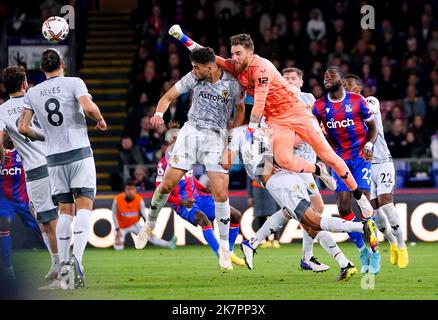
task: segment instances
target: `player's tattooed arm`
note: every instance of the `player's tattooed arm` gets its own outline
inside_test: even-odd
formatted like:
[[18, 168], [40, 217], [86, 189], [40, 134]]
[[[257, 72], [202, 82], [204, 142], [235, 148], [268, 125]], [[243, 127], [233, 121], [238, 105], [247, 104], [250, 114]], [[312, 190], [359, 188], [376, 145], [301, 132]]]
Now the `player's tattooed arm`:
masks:
[[30, 139], [32, 141], [45, 141], [45, 137], [41, 134], [30, 127], [30, 123], [34, 113], [32, 110], [23, 108], [22, 112], [21, 112], [18, 124], [18, 127], [19, 133]]
[[254, 129], [258, 126], [261, 120], [261, 116], [255, 114], [251, 114], [250, 118], [250, 122], [249, 126]]

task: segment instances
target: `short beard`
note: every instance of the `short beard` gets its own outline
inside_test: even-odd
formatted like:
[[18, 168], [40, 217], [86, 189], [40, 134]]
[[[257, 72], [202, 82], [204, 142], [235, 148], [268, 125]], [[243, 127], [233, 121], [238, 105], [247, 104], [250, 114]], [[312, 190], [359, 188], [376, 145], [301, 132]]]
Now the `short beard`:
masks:
[[327, 91], [330, 93], [334, 93], [340, 89], [341, 85], [341, 83], [338, 83], [333, 85], [329, 88], [327, 88]]

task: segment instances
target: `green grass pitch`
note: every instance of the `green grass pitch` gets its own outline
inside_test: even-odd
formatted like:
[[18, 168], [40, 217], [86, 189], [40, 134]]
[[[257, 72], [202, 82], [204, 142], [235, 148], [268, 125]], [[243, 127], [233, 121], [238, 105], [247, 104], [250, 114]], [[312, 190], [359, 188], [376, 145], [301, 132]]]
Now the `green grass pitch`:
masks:
[[[204, 300], [215, 299], [241, 299], [245, 300], [258, 299], [264, 300], [317, 299], [438, 299], [438, 243], [419, 243], [415, 246], [409, 246], [410, 264], [407, 269], [401, 270], [389, 263], [389, 248], [386, 243], [381, 245], [382, 263], [382, 272], [375, 277], [374, 289], [361, 289], [362, 275], [358, 274], [347, 282], [335, 282], [339, 269], [337, 263], [316, 244], [314, 250], [315, 256], [332, 268], [328, 272], [316, 274], [308, 271], [304, 272], [298, 269], [302, 245], [298, 243], [282, 245], [280, 249], [259, 249], [254, 261], [255, 269], [251, 271], [244, 267], [235, 267], [233, 271], [224, 274], [219, 269], [217, 260], [207, 246], [192, 246], [180, 247], [175, 250], [163, 249], [148, 245], [144, 250], [126, 249], [122, 251], [115, 251], [111, 249], [86, 249], [84, 260], [87, 288], [79, 290], [43, 292], [34, 289], [45, 284], [43, 277], [47, 271], [49, 264], [48, 253], [42, 250], [34, 251], [15, 251], [13, 258], [15, 262], [17, 275], [27, 280], [28, 293], [37, 299], [160, 299], [181, 300], [199, 299]], [[350, 243], [341, 243], [340, 247], [351, 261], [360, 267], [357, 249]], [[236, 245], [236, 253], [242, 257], [241, 249]]]

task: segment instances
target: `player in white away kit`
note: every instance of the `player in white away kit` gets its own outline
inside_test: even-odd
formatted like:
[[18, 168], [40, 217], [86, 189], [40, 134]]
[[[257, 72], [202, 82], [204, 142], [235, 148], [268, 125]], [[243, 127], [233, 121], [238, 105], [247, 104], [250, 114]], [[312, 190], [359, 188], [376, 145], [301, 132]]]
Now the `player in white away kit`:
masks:
[[[368, 107], [375, 115], [378, 131], [378, 136], [373, 149], [373, 154], [371, 170], [371, 204], [376, 211], [376, 221], [380, 231], [384, 233], [390, 244], [390, 262], [394, 265], [398, 265], [402, 269], [406, 268], [409, 263], [409, 259], [403, 233], [400, 227], [400, 221], [398, 212], [393, 203], [393, 195], [395, 184], [395, 171], [393, 161], [385, 140], [379, 101], [373, 95], [366, 98]], [[360, 94], [363, 87], [361, 79], [355, 75], [346, 75], [344, 82], [344, 87], [349, 91]]]
[[228, 137], [227, 130], [228, 121], [233, 107], [238, 106], [234, 124], [238, 125], [242, 124], [244, 113], [244, 92], [237, 80], [230, 74], [219, 69], [216, 64], [214, 51], [209, 47], [193, 51], [190, 55], [193, 71], [187, 74], [170, 89], [159, 101], [156, 114], [151, 118], [151, 124], [155, 127], [162, 125], [163, 121], [162, 117], [171, 102], [176, 100], [181, 94], [192, 91], [192, 102], [188, 116], [188, 120], [181, 129], [179, 133], [173, 149], [170, 163], [160, 184], [155, 191], [152, 199], [147, 221], [139, 234], [139, 241], [145, 246], [148, 236], [154, 228], [157, 216], [162, 207], [166, 203], [170, 193], [186, 173], [197, 162], [204, 164], [211, 182], [211, 189], [215, 203], [215, 213], [219, 228], [219, 265], [224, 270], [232, 270], [229, 246], [230, 208], [228, 196], [228, 188], [229, 180], [228, 171], [223, 169], [219, 162]]
[[353, 222], [334, 217], [322, 217], [312, 209], [309, 196], [307, 190], [298, 174], [281, 169], [273, 164], [272, 141], [264, 134], [259, 132], [253, 144], [246, 134], [246, 125], [232, 130], [230, 143], [222, 158], [223, 167], [228, 168], [239, 153], [241, 157], [247, 173], [251, 179], [256, 181], [266, 188], [274, 199], [282, 209], [273, 214], [263, 225], [251, 239], [243, 242], [241, 246], [248, 268], [253, 270], [253, 256], [258, 245], [268, 236], [286, 224], [291, 219], [297, 220], [306, 231], [317, 240], [324, 249], [336, 259], [341, 269], [337, 281], [346, 280], [358, 273], [352, 262], [348, 260], [339, 248], [329, 232], [322, 231], [341, 232], [357, 232], [365, 234], [371, 246], [377, 247], [378, 243], [375, 233], [376, 226], [371, 218], [366, 222]]
[[[24, 100], [24, 108], [21, 114], [19, 128], [20, 133], [32, 139], [47, 139], [47, 159], [53, 202], [58, 205], [60, 214], [56, 231], [58, 240], [58, 246], [61, 263], [60, 279], [55, 280], [48, 288], [83, 288], [85, 284], [83, 277], [82, 259], [89, 237], [91, 225], [91, 214], [96, 191], [96, 172], [93, 155], [88, 136], [85, 115], [97, 122], [96, 129], [101, 130], [106, 130], [107, 126], [96, 104], [92, 101], [85, 84], [80, 78], [72, 77], [64, 77], [64, 62], [60, 53], [55, 49], [50, 48], [43, 52], [41, 60], [41, 70], [45, 72], [47, 80], [30, 89], [27, 93]], [[34, 131], [29, 125], [34, 113], [36, 114], [43, 130], [44, 136]], [[69, 249], [73, 232], [74, 236], [73, 255], [69, 258]], [[72, 223], [75, 216], [74, 229], [72, 231]]]
[[[19, 66], [14, 66], [3, 69], [3, 81], [10, 98], [10, 99], [0, 106], [0, 154], [3, 147], [4, 130], [8, 133], [11, 138], [13, 143], [21, 158], [26, 178], [26, 187], [30, 202], [30, 206], [33, 210], [41, 229], [43, 237], [52, 258], [52, 263], [49, 271], [46, 276], [46, 280], [52, 280], [56, 279], [60, 266], [56, 234], [56, 227], [58, 216], [58, 210], [51, 200], [51, 192], [46, 157], [46, 153], [47, 149], [46, 142], [38, 141], [32, 141], [22, 135], [18, 132], [18, 122], [24, 103], [24, 97], [28, 87], [25, 69]], [[34, 116], [32, 123], [33, 128], [38, 125]]]
[[[310, 270], [314, 272], [323, 272], [329, 270], [330, 267], [318, 261], [313, 255], [313, 250], [314, 238], [310, 236], [307, 231], [303, 230], [303, 256], [300, 262], [300, 266], [302, 270]], [[316, 100], [311, 93], [300, 92], [303, 85], [303, 71], [297, 68], [284, 68], [282, 71], [283, 78], [291, 85], [291, 91], [296, 91], [296, 93], [300, 95], [301, 99], [310, 110], [312, 108], [313, 104]], [[298, 175], [303, 182], [309, 194], [311, 205], [315, 212], [322, 214], [324, 207], [324, 203], [312, 173], [299, 173]], [[316, 154], [309, 144], [303, 142], [299, 147], [294, 149], [294, 153], [299, 156], [312, 163], [316, 163], [317, 158]]]

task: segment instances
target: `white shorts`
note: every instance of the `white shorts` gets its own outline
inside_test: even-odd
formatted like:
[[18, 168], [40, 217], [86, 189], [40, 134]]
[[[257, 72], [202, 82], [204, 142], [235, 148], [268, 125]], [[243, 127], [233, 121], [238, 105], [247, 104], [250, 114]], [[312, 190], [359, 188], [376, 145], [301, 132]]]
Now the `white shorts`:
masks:
[[266, 184], [266, 188], [277, 203], [282, 208], [286, 208], [293, 218], [301, 222], [304, 213], [310, 205], [310, 199], [306, 188], [304, 185], [302, 180], [299, 176], [299, 174], [285, 171], [280, 171], [271, 177]]
[[141, 226], [139, 222], [136, 223], [132, 225], [127, 228], [120, 228], [120, 231], [122, 236], [122, 240], [124, 243], [126, 235], [130, 233], [133, 233], [137, 235], [140, 232]]
[[54, 203], [62, 202], [63, 203], [74, 203], [75, 198], [78, 196], [83, 196], [88, 198], [94, 200], [96, 193], [96, 171], [93, 157], [88, 157], [68, 164], [50, 167], [48, 168], [49, 170], [50, 181], [52, 192], [52, 198]]
[[46, 223], [57, 218], [58, 216], [58, 209], [54, 204], [52, 200], [51, 193], [50, 180], [49, 175], [45, 177], [37, 180], [33, 180], [26, 182], [26, 186], [30, 204], [34, 211], [37, 217], [37, 221], [40, 223]]
[[320, 194], [318, 186], [316, 184], [314, 177], [312, 173], [299, 173], [298, 176], [302, 181], [307, 190], [310, 197], [312, 197], [316, 196]]
[[392, 194], [394, 190], [395, 184], [395, 171], [393, 162], [386, 162], [384, 163], [376, 164], [372, 164], [371, 169], [371, 199], [375, 199], [378, 196], [384, 194]]
[[171, 154], [171, 158], [170, 165], [174, 168], [185, 170], [191, 170], [193, 165], [197, 163], [205, 165], [206, 171], [209, 172], [214, 172], [229, 173], [220, 164], [220, 159], [228, 138], [227, 131], [223, 130], [220, 132], [204, 129], [198, 129], [186, 122], [178, 134], [176, 142]]

